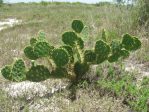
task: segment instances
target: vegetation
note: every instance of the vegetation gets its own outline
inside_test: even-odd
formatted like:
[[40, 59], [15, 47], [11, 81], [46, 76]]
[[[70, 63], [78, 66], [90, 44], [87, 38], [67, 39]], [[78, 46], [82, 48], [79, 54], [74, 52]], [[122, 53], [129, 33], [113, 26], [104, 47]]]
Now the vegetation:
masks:
[[[149, 52], [148, 36], [146, 34], [149, 30], [144, 30], [146, 27], [146, 22], [140, 27], [134, 19], [138, 18], [138, 13], [133, 13], [139, 9], [138, 5], [134, 5], [134, 7], [128, 8], [124, 5], [118, 6], [110, 3], [86, 4], [78, 3], [42, 2], [40, 3], [29, 3], [5, 4], [0, 9], [0, 18], [2, 21], [12, 17], [23, 21], [21, 23], [12, 27], [0, 31], [0, 66], [1, 70], [0, 77], [0, 111], [33, 111], [44, 111], [44, 110], [50, 112], [56, 111], [69, 112], [69, 111], [76, 112], [84, 111], [86, 112], [97, 111], [107, 112], [111, 111], [124, 112], [132, 111], [137, 112], [147, 112], [149, 95], [148, 94], [148, 77], [143, 77], [147, 71], [142, 73], [136, 67], [128, 72], [123, 68], [130, 66], [126, 64], [131, 64], [135, 67], [140, 64], [143, 68], [143, 70], [148, 70]], [[69, 84], [75, 85], [73, 87], [60, 92], [59, 91], [49, 96], [45, 95], [44, 97], [35, 97], [32, 99], [26, 100], [26, 96], [15, 98], [8, 96], [8, 91], [5, 92], [5, 88], [19, 83], [17, 82], [29, 80], [46, 86], [50, 91], [52, 84], [56, 85], [55, 81], [60, 80], [62, 83], [66, 81], [65, 77], [71, 80]], [[71, 24], [72, 19], [79, 18], [79, 20], [76, 20]], [[129, 56], [125, 62], [121, 60]], [[13, 63], [12, 64], [13, 58], [17, 57]], [[133, 36], [131, 35], [137, 35], [139, 39]], [[84, 23], [79, 21], [84, 19]], [[137, 49], [141, 47], [141, 49], [134, 52]], [[75, 94], [75, 100], [72, 100]], [[148, 14], [146, 13], [139, 13], [142, 14]], [[36, 34], [39, 30], [40, 32]]]
[[3, 3], [3, 0], [0, 0], [0, 7]]
[[140, 25], [145, 25], [147, 28], [149, 25], [149, 1], [147, 0], [140, 0], [139, 3], [139, 12], [138, 10], [139, 16], [139, 21]]
[[111, 97], [121, 98], [123, 99], [123, 103], [130, 106], [130, 108], [136, 112], [148, 112], [148, 103], [149, 93], [148, 89], [149, 85], [148, 84], [149, 78], [145, 77], [143, 79], [141, 83], [138, 88], [137, 84], [138, 86], [135, 76], [133, 74], [129, 74], [122, 69], [121, 70], [120, 74], [118, 74], [113, 66], [111, 66], [108, 68], [108, 72], [105, 78], [103, 75], [103, 74], [98, 73], [99, 76], [100, 74], [100, 80], [98, 80], [97, 84], [101, 91], [100, 94], [109, 94], [113, 96]]
[[[21, 58], [15, 61], [12, 67], [7, 65], [3, 68], [1, 72], [4, 77], [9, 80], [14, 81], [21, 81], [26, 80], [38, 82], [39, 81], [43, 81], [51, 77], [59, 78], [60, 77], [75, 77], [75, 80], [81, 80], [82, 76], [86, 74], [89, 69], [90, 64], [98, 64], [102, 63], [107, 60], [110, 62], [115, 62], [119, 60], [119, 58], [125, 58], [129, 56], [129, 51], [133, 51], [138, 49], [141, 47], [141, 43], [139, 39], [135, 37], [128, 34], [123, 35], [123, 38], [121, 42], [118, 42], [112, 41], [109, 45], [106, 41], [106, 32], [104, 29], [102, 35], [102, 40], [100, 40], [96, 41], [95, 46], [92, 50], [86, 50], [84, 47], [84, 42], [82, 38], [80, 36], [84, 28], [84, 25], [82, 21], [78, 20], [74, 20], [72, 23], [72, 27], [73, 31], [69, 31], [64, 33], [62, 36], [62, 40], [64, 44], [64, 45], [57, 48], [49, 44], [45, 37], [46, 37], [44, 32], [39, 32], [39, 33], [36, 38], [31, 38], [30, 41], [30, 45], [25, 48], [24, 51], [26, 57], [32, 60], [32, 64], [31, 68], [27, 71], [26, 70], [24, 62]], [[40, 58], [46, 58], [49, 63], [51, 69], [49, 70], [46, 66], [42, 65], [38, 65], [35, 60], [39, 59]], [[75, 75], [73, 73], [74, 71]]]

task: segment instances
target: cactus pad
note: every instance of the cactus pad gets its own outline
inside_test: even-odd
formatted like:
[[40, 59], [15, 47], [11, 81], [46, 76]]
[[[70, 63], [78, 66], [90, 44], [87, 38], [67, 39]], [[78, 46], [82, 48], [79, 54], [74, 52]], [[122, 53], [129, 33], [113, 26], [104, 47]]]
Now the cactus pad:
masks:
[[72, 28], [75, 32], [80, 33], [81, 33], [84, 27], [84, 25], [82, 21], [78, 20], [73, 20], [72, 24]]
[[90, 50], [86, 50], [84, 54], [84, 61], [87, 62], [94, 62], [96, 59], [96, 53], [95, 55], [94, 51]]
[[60, 47], [63, 48], [67, 51], [70, 56], [73, 56], [73, 51], [72, 47], [68, 45], [65, 45]]
[[125, 50], [121, 50], [120, 53], [122, 58], [126, 58], [129, 57], [130, 54], [129, 51]]
[[46, 66], [40, 65], [36, 65], [38, 66], [32, 66], [29, 71], [28, 71], [26, 75], [27, 79], [27, 80], [35, 82], [38, 82], [43, 81], [49, 78], [51, 75], [48, 69], [49, 68], [44, 67]]
[[73, 50], [71, 46], [65, 45], [60, 47], [63, 48], [68, 52], [68, 53], [70, 60], [71, 64], [72, 63], [74, 62]]
[[102, 34], [102, 40], [106, 42], [107, 40], [107, 33], [105, 29], [103, 29]]
[[124, 48], [129, 51], [131, 51], [139, 49], [141, 47], [141, 43], [139, 39], [135, 37], [130, 36], [129, 34], [125, 34], [123, 37], [122, 43]]
[[1, 72], [4, 78], [10, 80], [12, 80], [11, 73], [11, 66], [4, 66], [6, 67], [2, 68]]
[[46, 40], [46, 36], [45, 32], [41, 31], [39, 32], [37, 37], [38, 41], [45, 41]]
[[96, 58], [96, 63], [98, 64], [102, 63], [109, 58], [107, 57], [109, 56], [97, 55]]
[[54, 47], [49, 45], [49, 43], [45, 42], [40, 42], [36, 43], [36, 44], [34, 48], [34, 50], [35, 54], [39, 57], [44, 57], [49, 56], [54, 48]]
[[79, 48], [82, 49], [84, 48], [84, 42], [79, 36], [77, 39], [77, 45], [79, 45]]
[[51, 72], [53, 73], [51, 73], [53, 78], [66, 78], [66, 77], [68, 74], [67, 70], [65, 69], [67, 68], [63, 68], [60, 67], [56, 68], [56, 69]]
[[107, 56], [110, 52], [110, 46], [105, 43], [104, 41], [100, 40], [96, 42], [95, 49], [95, 53], [100, 55]]
[[77, 36], [74, 32], [65, 32], [62, 36], [62, 41], [65, 42], [63, 43], [67, 45], [74, 46], [75, 45], [75, 41], [76, 42], [78, 37]]
[[26, 70], [24, 61], [21, 59], [17, 59], [19, 60], [16, 60], [13, 66], [11, 71], [12, 79], [15, 81], [22, 81], [26, 79]]
[[37, 39], [35, 38], [31, 38], [30, 41], [30, 45], [33, 46], [37, 43]]
[[110, 56], [109, 55], [108, 60], [110, 63], [118, 61], [119, 58], [120, 57], [115, 54], [114, 54]]
[[111, 46], [112, 53], [115, 54], [121, 51], [122, 47], [121, 43], [117, 41], [112, 41]]
[[52, 55], [52, 57], [55, 63], [58, 67], [64, 66], [64, 65], [68, 64], [69, 60], [69, 54], [68, 53], [65, 49], [59, 48], [58, 49], [54, 49]]
[[34, 60], [38, 59], [38, 57], [34, 52], [33, 47], [29, 46], [28, 46], [24, 49], [24, 53], [26, 57], [32, 60]]
[[134, 47], [133, 50], [136, 50], [141, 48], [141, 42], [137, 37], [133, 37], [135, 45], [134, 43]]
[[95, 52], [97, 56], [97, 64], [104, 62], [108, 57], [108, 56], [110, 52], [110, 46], [105, 43], [104, 41], [100, 40], [96, 42], [95, 48]]

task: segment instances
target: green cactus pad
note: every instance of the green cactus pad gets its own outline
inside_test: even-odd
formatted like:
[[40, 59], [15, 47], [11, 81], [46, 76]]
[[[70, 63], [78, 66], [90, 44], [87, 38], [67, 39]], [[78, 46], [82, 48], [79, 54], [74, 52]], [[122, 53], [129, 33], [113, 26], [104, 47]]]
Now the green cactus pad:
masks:
[[78, 79], [87, 73], [89, 69], [89, 65], [86, 63], [84, 63], [76, 62], [74, 66], [74, 72], [76, 75], [77, 80]]
[[79, 48], [82, 49], [84, 48], [84, 42], [79, 36], [77, 39], [77, 45], [79, 45]]
[[117, 41], [112, 41], [111, 46], [111, 50], [113, 54], [117, 53], [121, 51], [122, 47], [121, 43]]
[[70, 61], [72, 64], [74, 61], [73, 50], [71, 46], [65, 45], [63, 46], [62, 46], [59, 48], [63, 48], [68, 52]]
[[52, 57], [55, 63], [58, 67], [64, 66], [64, 65], [68, 64], [69, 60], [69, 54], [68, 53], [65, 49], [59, 48], [58, 49], [54, 49], [52, 55]]
[[136, 50], [141, 48], [141, 42], [137, 37], [133, 37], [134, 41], [134, 46], [133, 50]]
[[107, 40], [107, 33], [105, 29], [103, 29], [102, 34], [102, 40], [106, 42]]
[[26, 57], [32, 60], [34, 60], [38, 59], [38, 57], [34, 52], [33, 47], [29, 46], [28, 46], [24, 49], [24, 53]]
[[133, 37], [128, 34], [125, 34], [123, 37], [122, 43], [125, 49], [130, 51], [133, 50], [134, 43], [134, 39], [132, 38]]
[[76, 42], [78, 37], [77, 36], [74, 32], [65, 32], [62, 36], [62, 41], [65, 42], [63, 43], [67, 45], [74, 46], [75, 45], [75, 41]]
[[81, 33], [81, 35], [82, 39], [85, 40], [89, 39], [89, 27], [85, 26], [84, 27]]
[[109, 58], [107, 57], [109, 56], [97, 55], [96, 58], [96, 63], [98, 64], [102, 63]]
[[30, 45], [33, 46], [37, 43], [37, 39], [35, 38], [31, 38], [30, 41]]
[[44, 67], [46, 66], [40, 65], [36, 65], [38, 66], [32, 66], [29, 71], [28, 71], [26, 75], [27, 79], [27, 80], [35, 82], [38, 82], [43, 81], [49, 78], [51, 75], [48, 69], [49, 68]]
[[26, 79], [26, 69], [24, 61], [22, 59], [18, 59], [18, 61], [17, 59], [13, 65], [11, 73], [12, 77], [13, 80], [16, 81], [22, 81]]
[[45, 57], [50, 56], [52, 51], [54, 48], [54, 47], [49, 45], [49, 43], [45, 42], [40, 42], [36, 43], [36, 44], [34, 48], [34, 51], [37, 56], [40, 57]]
[[129, 34], [125, 34], [123, 37], [122, 43], [124, 48], [129, 51], [131, 51], [139, 49], [141, 46], [141, 42], [138, 38], [130, 36]]
[[93, 52], [95, 51], [90, 50], [86, 50], [84, 54], [84, 61], [87, 62], [94, 62], [96, 59], [96, 53]]
[[4, 78], [8, 80], [12, 80], [11, 71], [11, 66], [4, 66], [6, 67], [2, 68], [1, 72]]
[[65, 69], [67, 68], [63, 68], [60, 67], [56, 68], [56, 69], [51, 72], [53, 73], [51, 73], [53, 78], [66, 78], [66, 77], [68, 74], [67, 70]]
[[130, 54], [129, 51], [125, 50], [121, 50], [120, 53], [122, 58], [126, 58], [129, 57]]
[[41, 31], [39, 32], [37, 37], [38, 41], [46, 41], [46, 36], [45, 32]]
[[109, 55], [108, 60], [110, 63], [118, 61], [119, 58], [120, 57], [115, 54], [114, 54], [110, 56]]
[[100, 40], [96, 42], [95, 49], [95, 53], [103, 56], [106, 57], [109, 55], [110, 51], [110, 46], [105, 43], [104, 41]]
[[70, 56], [73, 56], [73, 51], [72, 47], [68, 45], [63, 45], [65, 46], [61, 46], [60, 48], [64, 48], [68, 53]]
[[82, 21], [78, 20], [73, 20], [72, 24], [72, 28], [75, 32], [80, 33], [81, 33], [84, 27], [84, 25]]

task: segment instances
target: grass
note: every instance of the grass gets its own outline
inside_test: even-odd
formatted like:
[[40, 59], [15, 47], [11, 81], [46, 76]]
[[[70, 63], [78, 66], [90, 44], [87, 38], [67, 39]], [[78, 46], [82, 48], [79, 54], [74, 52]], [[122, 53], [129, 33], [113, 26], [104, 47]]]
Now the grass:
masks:
[[[142, 48], [138, 51], [134, 53], [132, 57], [136, 60], [143, 63], [149, 61], [149, 47], [147, 35], [148, 32], [141, 28], [133, 26], [134, 22], [134, 14], [132, 17], [133, 8], [128, 9], [124, 6], [120, 8], [110, 4], [95, 4], [97, 5], [74, 3], [76, 4], [66, 3], [45, 3], [43, 2], [38, 4], [36, 3], [25, 4], [25, 3], [12, 4], [10, 5], [6, 4], [0, 7], [0, 21], [9, 18], [16, 18], [22, 20], [21, 24], [5, 29], [0, 32], [0, 67], [1, 69], [4, 65], [12, 63], [13, 59], [17, 57], [25, 59], [28, 65], [28, 60], [24, 56], [23, 52], [23, 48], [27, 45], [30, 38], [37, 34], [38, 31], [42, 30], [47, 33], [48, 41], [56, 46], [60, 46], [57, 43], [63, 44], [60, 42], [62, 33], [68, 29], [71, 29], [70, 25], [73, 19], [82, 19], [89, 28], [89, 38], [86, 44], [89, 47], [93, 47], [92, 43], [96, 40], [100, 38], [102, 29], [105, 28], [108, 32], [108, 36], [109, 40], [117, 39], [118, 40], [120, 39], [122, 34], [127, 32], [138, 36], [142, 41]], [[147, 109], [146, 101], [149, 96], [146, 90], [148, 80], [149, 79], [145, 78], [142, 83], [142, 89], [138, 89], [135, 78], [135, 74], [130, 74], [123, 71], [123, 66], [119, 67], [115, 67], [114, 65], [106, 64], [101, 66], [103, 67], [97, 66], [97, 74], [100, 79], [97, 84], [100, 89], [99, 91], [92, 88], [92, 85], [84, 89], [80, 89], [82, 86], [79, 89], [77, 93], [78, 98], [75, 102], [70, 102], [69, 95], [67, 90], [61, 93], [56, 94], [49, 100], [46, 98], [36, 98], [33, 105], [39, 104], [44, 105], [45, 108], [48, 107], [48, 112], [53, 111], [49, 109], [53, 106], [55, 109], [59, 109], [60, 111], [67, 112], [71, 111], [74, 112], [83, 111], [88, 112], [92, 111], [107, 112], [111, 111], [114, 112], [116, 108], [118, 112], [127, 112], [131, 109], [138, 111], [142, 111], [141, 108]], [[0, 109], [4, 109], [2, 111], [14, 112], [13, 107], [18, 111], [23, 104], [25, 109], [24, 110], [28, 111], [29, 102], [26, 106], [24, 102], [24, 101], [17, 100], [13, 103], [14, 99], [9, 98], [0, 88]], [[9, 83], [0, 77], [0, 85], [7, 83]], [[131, 96], [138, 99], [138, 102], [133, 102], [130, 97]], [[127, 103], [129, 103], [124, 105], [124, 99], [128, 96]], [[123, 88], [124, 85], [130, 88], [126, 88], [124, 93]], [[122, 65], [119, 62], [118, 65]], [[139, 96], [134, 96], [137, 94]], [[147, 110], [142, 110], [144, 112]]]
[[[102, 67], [103, 69], [103, 65], [102, 65], [96, 70], [100, 70], [100, 72], [99, 71], [97, 72], [100, 78], [99, 79], [97, 82], [97, 87], [99, 88], [100, 94], [100, 95], [105, 96], [105, 94], [112, 97], [116, 98], [120, 98], [124, 104], [128, 106], [135, 112], [148, 112], [148, 100], [149, 96], [148, 92], [149, 82], [148, 84], [149, 79], [148, 77], [144, 77], [142, 81], [139, 84], [137, 81], [135, 73], [131, 73], [131, 74], [125, 71], [121, 67], [117, 67], [117, 69], [114, 68], [118, 65], [110, 65], [109, 67], [105, 67], [104, 65], [104, 69], [108, 72], [103, 74], [103, 73], [101, 70]], [[102, 75], [101, 73], [102, 72]]]

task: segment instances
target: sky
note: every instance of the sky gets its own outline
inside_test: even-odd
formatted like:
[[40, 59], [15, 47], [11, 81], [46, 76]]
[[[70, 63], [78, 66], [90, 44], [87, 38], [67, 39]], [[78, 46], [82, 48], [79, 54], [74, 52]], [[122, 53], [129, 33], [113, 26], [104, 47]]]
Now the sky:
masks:
[[[77, 2], [90, 3], [97, 3], [102, 1], [103, 2], [110, 2], [114, 0], [54, 0], [53, 1], [66, 2]], [[52, 0], [3, 0], [4, 2], [11, 3], [24, 2], [34, 2], [47, 1], [52, 1]]]

